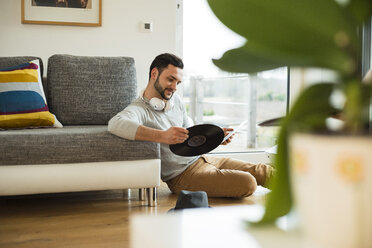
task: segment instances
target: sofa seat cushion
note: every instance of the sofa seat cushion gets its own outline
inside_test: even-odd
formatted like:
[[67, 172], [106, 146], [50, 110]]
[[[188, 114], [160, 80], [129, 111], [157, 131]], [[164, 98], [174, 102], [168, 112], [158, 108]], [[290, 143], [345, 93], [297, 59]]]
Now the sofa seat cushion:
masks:
[[71, 163], [90, 162], [121, 161], [136, 160], [160, 158], [159, 144], [150, 142], [140, 141], [132, 141], [120, 138], [109, 133], [106, 125], [86, 125], [84, 126], [66, 126], [60, 129], [29, 129], [0, 131], [0, 165], [17, 165], [40, 164], [54, 164]]

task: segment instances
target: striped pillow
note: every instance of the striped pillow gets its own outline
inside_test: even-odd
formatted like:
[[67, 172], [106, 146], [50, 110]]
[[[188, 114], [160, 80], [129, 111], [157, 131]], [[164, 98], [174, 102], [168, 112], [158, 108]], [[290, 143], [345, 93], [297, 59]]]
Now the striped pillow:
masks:
[[0, 69], [0, 128], [6, 129], [15, 128], [38, 127], [62, 127], [62, 125], [53, 114], [50, 113], [47, 104], [41, 81], [40, 68], [38, 59], [31, 62], [8, 68]]

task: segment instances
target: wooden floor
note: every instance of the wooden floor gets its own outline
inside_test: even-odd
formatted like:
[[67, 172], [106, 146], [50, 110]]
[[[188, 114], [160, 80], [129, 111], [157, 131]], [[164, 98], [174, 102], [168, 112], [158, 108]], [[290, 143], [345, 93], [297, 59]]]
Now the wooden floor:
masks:
[[[158, 188], [158, 207], [147, 207], [145, 202], [138, 201], [138, 190], [124, 190], [54, 194], [11, 197], [0, 197], [0, 248], [28, 247], [36, 248], [51, 247], [55, 248], [62, 247], [67, 248], [80, 247], [129, 247], [129, 227], [130, 217], [132, 213], [155, 214], [166, 213], [169, 209], [174, 207], [177, 199], [177, 195], [172, 194], [164, 183]], [[259, 187], [255, 194], [244, 199], [216, 198], [210, 198], [209, 203], [212, 207], [233, 205], [262, 204], [268, 192], [266, 188]]]

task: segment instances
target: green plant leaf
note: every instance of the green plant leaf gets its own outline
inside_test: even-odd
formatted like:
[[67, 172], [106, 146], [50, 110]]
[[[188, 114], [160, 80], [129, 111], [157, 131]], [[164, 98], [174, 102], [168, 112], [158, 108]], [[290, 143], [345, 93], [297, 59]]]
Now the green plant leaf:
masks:
[[[215, 14], [227, 27], [250, 40], [272, 44], [277, 44], [278, 47], [289, 47], [293, 48], [298, 47], [302, 49], [304, 47], [323, 47], [318, 43], [326, 41], [334, 43], [334, 37], [337, 32], [343, 31], [353, 39], [355, 46], [357, 42], [355, 31], [355, 27], [345, 19], [343, 8], [333, 0], [274, 0], [208, 0], [209, 5]], [[304, 42], [296, 45], [297, 39]], [[291, 41], [294, 37], [295, 41]]]
[[[287, 125], [291, 127], [292, 130], [304, 131], [305, 129], [310, 130], [317, 130], [325, 128], [324, 124], [325, 119], [340, 111], [331, 106], [330, 101], [330, 96], [336, 84], [332, 83], [321, 82], [311, 86], [304, 90], [304, 91], [296, 101], [291, 110], [287, 118]], [[310, 121], [311, 123], [306, 122]]]
[[288, 149], [288, 141], [290, 136], [295, 130], [300, 131], [320, 130], [326, 129], [325, 123], [325, 119], [329, 117], [333, 114], [338, 111], [329, 104], [329, 99], [334, 87], [334, 83], [322, 83], [311, 86], [303, 91], [303, 92], [298, 98], [287, 117], [283, 121], [278, 140], [278, 147], [277, 156], [274, 163], [277, 173], [269, 184], [272, 191], [269, 195], [266, 204], [266, 210], [264, 215], [259, 224], [272, 223], [279, 217], [286, 215], [291, 210], [292, 204], [292, 195], [290, 181], [290, 165]]
[[290, 185], [288, 164], [289, 164], [288, 147], [288, 142], [287, 138], [288, 134], [288, 130], [283, 122], [283, 125], [280, 131], [278, 139], [278, 148], [274, 163], [276, 171], [275, 175], [270, 183], [270, 187], [272, 190], [267, 199], [265, 213], [261, 221], [255, 224], [266, 224], [274, 222], [277, 218], [288, 214], [291, 209], [292, 205], [292, 197]]
[[353, 16], [358, 24], [362, 24], [370, 18], [372, 14], [372, 1], [368, 0], [350, 0], [349, 4], [346, 7], [350, 13], [352, 13]]
[[[335, 61], [335, 63], [350, 64], [355, 62], [359, 54], [355, 22], [352, 22], [344, 16], [346, 9], [337, 4], [334, 0], [261, 0], [208, 0], [210, 6], [212, 10], [216, 15], [226, 26], [246, 38], [248, 43], [252, 43], [254, 47], [260, 46], [277, 54], [285, 54], [301, 56], [320, 63], [322, 58], [327, 61], [327, 55], [332, 54], [332, 57], [342, 58], [342, 61]], [[344, 73], [351, 73], [354, 68], [342, 68]], [[315, 55], [316, 60], [312, 59]]]
[[266, 70], [274, 69], [280, 67], [286, 66], [286, 64], [281, 62], [276, 62], [271, 59], [254, 52], [250, 52], [245, 49], [241, 47], [242, 48], [233, 49], [228, 51], [224, 53], [223, 57], [217, 60], [214, 58], [213, 62], [216, 66], [225, 71], [241, 73], [253, 73]]
[[344, 107], [343, 116], [342, 116], [346, 123], [345, 128], [349, 132], [353, 134], [365, 134], [367, 128], [369, 124], [370, 120], [371, 92], [371, 85], [362, 83], [358, 80], [349, 80], [343, 85], [343, 89], [348, 100], [347, 101]]
[[285, 66], [324, 67], [341, 71], [346, 70], [352, 66], [349, 62], [348, 57], [330, 49], [326, 52], [321, 53], [313, 52], [309, 53], [307, 56], [303, 56], [304, 53], [301, 54], [296, 52], [285, 52], [270, 48], [264, 47], [261, 45], [255, 44], [252, 42], [247, 42], [244, 46], [225, 52], [221, 58], [217, 60], [213, 60], [214, 64], [225, 71], [234, 72], [250, 73], [273, 69], [276, 68]]

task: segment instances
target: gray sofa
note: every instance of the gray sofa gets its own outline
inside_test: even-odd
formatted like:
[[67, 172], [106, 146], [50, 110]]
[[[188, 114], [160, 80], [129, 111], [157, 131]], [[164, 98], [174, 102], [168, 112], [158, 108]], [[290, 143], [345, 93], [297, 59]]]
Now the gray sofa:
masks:
[[[160, 151], [159, 144], [148, 142], [126, 140], [115, 136], [107, 131], [107, 124], [110, 118], [127, 106], [137, 95], [135, 67], [133, 58], [125, 57], [94, 57], [63, 55], [53, 55], [48, 60], [47, 78], [43, 80], [43, 86], [49, 109], [63, 125], [63, 128], [11, 129], [0, 131], [0, 195], [15, 195], [114, 189], [139, 189], [141, 200], [147, 195], [148, 203], [151, 207], [156, 204], [156, 187], [160, 185]], [[18, 65], [32, 60], [38, 57], [0, 57], [0, 68]], [[40, 58], [40, 66], [43, 70], [42, 62]]]

